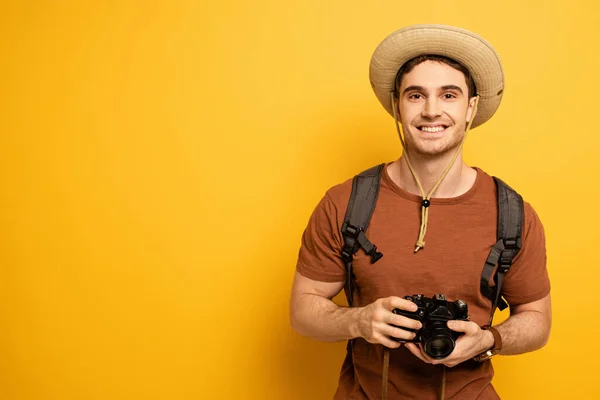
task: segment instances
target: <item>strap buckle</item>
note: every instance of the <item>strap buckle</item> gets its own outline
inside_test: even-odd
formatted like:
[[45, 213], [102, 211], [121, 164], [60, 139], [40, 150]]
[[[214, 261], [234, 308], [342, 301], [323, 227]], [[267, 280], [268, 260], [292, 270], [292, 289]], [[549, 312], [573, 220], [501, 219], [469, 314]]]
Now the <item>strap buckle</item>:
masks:
[[373, 246], [373, 248], [368, 254], [371, 258], [371, 264], [373, 264], [383, 257], [383, 253], [377, 251], [377, 250], [376, 246]]
[[511, 238], [505, 239], [503, 240], [504, 248], [508, 250], [515, 250], [519, 248], [521, 248], [522, 241], [521, 237], [517, 237], [519, 238]]
[[343, 235], [348, 236], [352, 238], [357, 239], [358, 236], [361, 230], [361, 229], [350, 224], [349, 221], [345, 221], [342, 227], [342, 231]]
[[520, 249], [521, 245], [521, 238], [519, 237], [517, 238], [511, 238], [503, 239], [504, 249], [501, 253], [499, 258], [498, 265], [498, 271], [501, 273], [506, 273], [509, 269], [512, 264], [513, 260], [516, 250]]
[[347, 246], [344, 246], [342, 250], [342, 258], [346, 264], [352, 262], [353, 258], [353, 256], [352, 249]]
[[354, 239], [349, 242], [345, 240], [346, 243], [342, 250], [342, 258], [347, 263], [352, 262], [353, 256], [358, 249], [357, 244], [365, 250], [366, 254], [371, 257], [371, 263], [373, 264], [383, 257], [383, 254], [377, 250], [376, 246], [371, 243], [366, 237], [362, 229], [354, 226], [349, 223], [349, 221], [345, 221], [342, 227], [342, 233], [345, 238]]
[[510, 268], [512, 264], [512, 258], [511, 256], [502, 254], [500, 258], [498, 265], [498, 272], [505, 274]]

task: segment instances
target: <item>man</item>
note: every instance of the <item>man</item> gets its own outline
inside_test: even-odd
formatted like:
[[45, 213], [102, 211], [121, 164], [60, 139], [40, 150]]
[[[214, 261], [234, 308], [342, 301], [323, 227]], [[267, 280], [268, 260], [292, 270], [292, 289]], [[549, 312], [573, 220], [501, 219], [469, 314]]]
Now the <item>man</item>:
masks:
[[[351, 341], [340, 375], [336, 399], [374, 399], [388, 396], [392, 399], [499, 399], [491, 384], [493, 371], [489, 357], [495, 354], [518, 354], [539, 349], [548, 341], [551, 322], [550, 285], [546, 267], [545, 239], [542, 224], [530, 205], [525, 203], [521, 247], [504, 279], [500, 292], [510, 306], [510, 317], [502, 324], [489, 328], [492, 303], [480, 290], [482, 267], [496, 241], [498, 211], [497, 190], [493, 178], [480, 169], [467, 166], [462, 159], [462, 145], [469, 129], [483, 124], [496, 112], [503, 94], [504, 80], [500, 60], [491, 45], [476, 34], [457, 28], [438, 25], [417, 25], [394, 32], [378, 46], [371, 61], [370, 78], [375, 94], [389, 113], [394, 116], [404, 151], [401, 158], [384, 166], [376, 206], [366, 234], [384, 256], [375, 263], [364, 251], [354, 254], [353, 280], [358, 289], [352, 297], [354, 307], [340, 307], [330, 300], [344, 288], [347, 272], [341, 254], [344, 241], [341, 230], [353, 182], [349, 180], [328, 190], [314, 211], [304, 232], [290, 302], [291, 324], [298, 333], [322, 341]], [[434, 293], [443, 293], [450, 302], [460, 299], [468, 304], [470, 321], [448, 321], [448, 329], [462, 333], [449, 357], [438, 360], [428, 356], [420, 344], [399, 342], [413, 339], [422, 325], [416, 320], [393, 313], [394, 309], [416, 311], [416, 304], [402, 297], [420, 293], [430, 298]]]

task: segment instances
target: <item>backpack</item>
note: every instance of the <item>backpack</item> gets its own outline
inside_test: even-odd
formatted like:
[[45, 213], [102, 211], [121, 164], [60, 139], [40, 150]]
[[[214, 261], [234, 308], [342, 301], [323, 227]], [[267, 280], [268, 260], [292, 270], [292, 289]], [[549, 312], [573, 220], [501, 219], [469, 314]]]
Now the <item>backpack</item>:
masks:
[[[504, 277], [512, 264], [513, 259], [521, 249], [522, 241], [522, 232], [524, 221], [524, 207], [522, 197], [499, 178], [493, 177], [497, 188], [498, 208], [497, 242], [492, 248], [484, 264], [480, 281], [480, 289], [483, 295], [492, 301], [492, 307], [489, 325], [491, 325], [496, 306], [502, 311], [508, 306], [505, 300], [501, 297], [501, 293]], [[375, 263], [384, 256], [367, 237], [366, 232], [375, 208], [379, 191], [381, 177], [385, 164], [381, 164], [356, 175], [353, 179], [352, 191], [349, 200], [342, 228], [344, 243], [342, 250], [342, 258], [347, 269], [346, 294], [349, 306], [353, 307], [354, 281], [352, 260], [355, 253], [362, 248], [371, 258], [371, 264]], [[492, 279], [495, 285], [489, 286]]]

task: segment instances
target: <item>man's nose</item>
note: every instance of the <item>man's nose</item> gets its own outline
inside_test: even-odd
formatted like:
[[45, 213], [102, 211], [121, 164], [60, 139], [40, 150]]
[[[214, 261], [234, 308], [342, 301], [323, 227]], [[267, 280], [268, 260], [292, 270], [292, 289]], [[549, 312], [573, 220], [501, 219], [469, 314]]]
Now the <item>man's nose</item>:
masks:
[[439, 102], [437, 98], [431, 98], [431, 97], [426, 100], [424, 107], [422, 111], [422, 116], [428, 118], [433, 118], [437, 117], [441, 115], [441, 108]]

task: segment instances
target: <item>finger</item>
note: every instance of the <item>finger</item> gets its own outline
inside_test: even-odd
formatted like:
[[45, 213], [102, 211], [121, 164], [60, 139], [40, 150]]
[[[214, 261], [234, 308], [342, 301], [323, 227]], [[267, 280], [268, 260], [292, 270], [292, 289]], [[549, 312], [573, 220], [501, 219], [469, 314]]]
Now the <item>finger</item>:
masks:
[[428, 355], [425, 351], [422, 343], [418, 343], [418, 345], [415, 344], [415, 348], [420, 350], [420, 355], [423, 360], [428, 363], [435, 365], [449, 363], [454, 363], [454, 365], [456, 365], [456, 361], [452, 354], [445, 358], [434, 358]]
[[381, 332], [386, 335], [393, 338], [404, 340], [413, 340], [416, 336], [414, 332], [407, 331], [407, 330], [391, 326], [386, 324], [386, 325], [381, 327]]
[[418, 346], [421, 352], [421, 354], [426, 360], [426, 362], [433, 364], [440, 364], [447, 360], [447, 358], [441, 359], [436, 359], [429, 356], [425, 351], [422, 343], [419, 343]]
[[426, 363], [431, 363], [422, 353], [420, 349], [416, 344], [412, 343], [406, 343], [405, 346], [411, 353]]
[[409, 311], [413, 312], [418, 310], [416, 304], [408, 300], [395, 296], [391, 296], [386, 299], [385, 306], [390, 310], [397, 308], [402, 310]]
[[462, 362], [461, 356], [456, 357], [458, 356], [457, 355], [454, 351], [452, 354], [444, 359], [440, 360], [439, 361], [448, 367], [453, 367]]
[[416, 330], [422, 329], [422, 323], [415, 319], [410, 318], [405, 316], [392, 313], [387, 315], [386, 322], [389, 324], [397, 326], [402, 328], [406, 328]]
[[471, 321], [452, 320], [447, 322], [448, 328], [456, 332], [463, 332], [466, 334], [471, 335], [476, 333], [480, 330], [479, 326], [475, 323]]
[[403, 344], [390, 338], [382, 334], [380, 334], [375, 337], [377, 341], [378, 342], [384, 346], [393, 349], [399, 348], [399, 347]]

